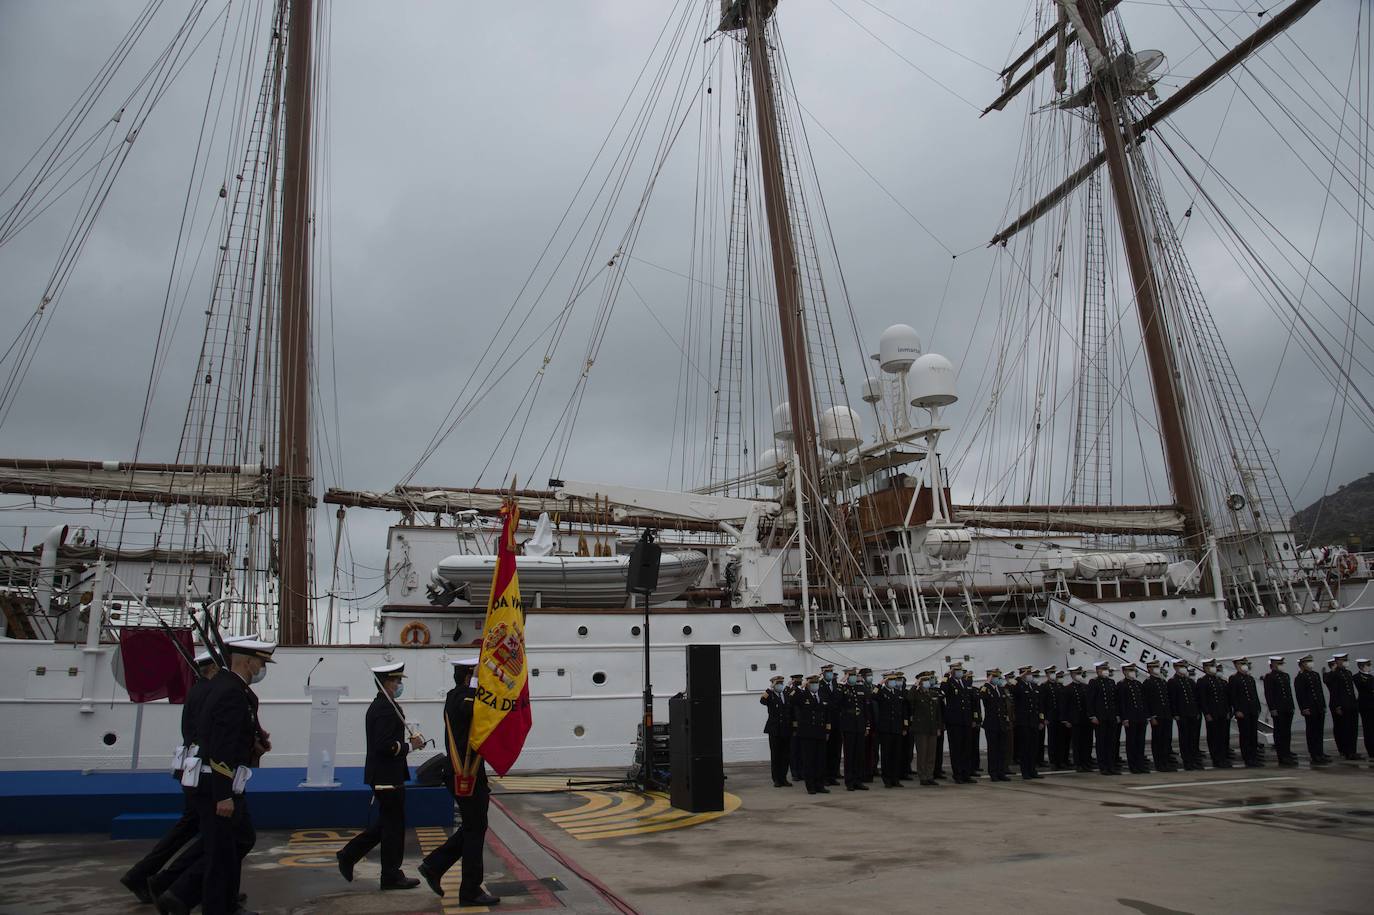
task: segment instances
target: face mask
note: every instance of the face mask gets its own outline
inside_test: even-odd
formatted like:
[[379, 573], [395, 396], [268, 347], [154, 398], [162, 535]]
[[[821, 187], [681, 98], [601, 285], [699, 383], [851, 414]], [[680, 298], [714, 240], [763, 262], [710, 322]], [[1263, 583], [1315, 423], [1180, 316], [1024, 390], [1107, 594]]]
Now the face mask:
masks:
[[1041, 676], [1035, 676], [1031, 678], [1034, 685], [1042, 685], [1044, 682], [1044, 678]]
[[939, 684], [937, 680], [933, 679], [929, 679], [926, 683], [928, 689], [934, 690], [939, 688]]
[[1006, 682], [1005, 678], [997, 677], [991, 679], [991, 685], [999, 687], [1004, 686]]
[[826, 672], [822, 675], [825, 682], [829, 682], [833, 681], [834, 676], [833, 672]]
[[253, 675], [250, 681], [250, 684], [257, 684], [264, 680], [267, 672], [266, 666], [264, 663]]
[[1099, 678], [1107, 678], [1110, 672], [1104, 669], [1100, 669], [1095, 672]]
[[1061, 672], [1055, 675], [1055, 680], [1062, 683], [1064, 676]]
[[404, 683], [398, 683], [393, 694], [393, 698], [399, 698], [403, 695], [404, 691]]
[[867, 675], [863, 678], [866, 685], [872, 685], [874, 679], [871, 675]]
[[1208, 675], [1212, 675], [1216, 673], [1216, 668], [1211, 665], [1204, 667], [1204, 672]]
[[1359, 672], [1364, 674], [1368, 674], [1370, 670], [1370, 665], [1359, 665]]
[[1243, 664], [1238, 667], [1239, 673], [1248, 673], [1250, 669], [1250, 665], [1246, 664]]
[[966, 672], [961, 676], [965, 680], [971, 680], [972, 678], [971, 672]]
[[1132, 670], [1124, 671], [1124, 675], [1127, 679], [1134, 680], [1136, 677], [1136, 671]]
[[1086, 677], [1082, 674], [1073, 674], [1072, 677], [1073, 681], [1078, 683], [1082, 683], [1086, 682]]
[[819, 683], [812, 682], [808, 684], [808, 690], [813, 693], [817, 693], [819, 689]]
[[784, 685], [782, 683], [778, 683], [773, 685], [773, 689], [778, 693], [782, 693], [784, 689]]
[[1155, 676], [1162, 679], [1165, 677], [1165, 672], [1161, 669], [1155, 669], [1151, 674]]
[[1338, 660], [1335, 664], [1336, 669], [1345, 669], [1347, 663], [1343, 660]]
[[1311, 671], [1311, 666], [1310, 662], [1300, 662], [1300, 670], [1305, 671]]
[[849, 676], [846, 681], [848, 685], [853, 686], [858, 684], [859, 680], [858, 676]]

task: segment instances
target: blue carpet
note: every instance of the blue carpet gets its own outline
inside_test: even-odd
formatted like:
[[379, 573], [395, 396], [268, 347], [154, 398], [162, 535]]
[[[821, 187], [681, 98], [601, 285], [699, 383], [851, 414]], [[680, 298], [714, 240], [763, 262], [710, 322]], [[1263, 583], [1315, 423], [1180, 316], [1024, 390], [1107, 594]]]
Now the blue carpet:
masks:
[[[60, 770], [0, 772], [0, 834], [69, 833], [118, 833], [112, 837], [138, 837], [152, 831], [159, 835], [183, 810], [184, 796], [179, 784], [163, 771], [115, 772]], [[363, 827], [372, 814], [370, 789], [362, 783], [362, 767], [336, 768], [337, 789], [299, 788], [305, 776], [305, 768], [267, 768], [255, 770], [246, 790], [253, 823], [260, 829], [296, 829], [314, 827]], [[453, 826], [453, 802], [446, 789], [409, 787], [406, 792], [407, 826]]]

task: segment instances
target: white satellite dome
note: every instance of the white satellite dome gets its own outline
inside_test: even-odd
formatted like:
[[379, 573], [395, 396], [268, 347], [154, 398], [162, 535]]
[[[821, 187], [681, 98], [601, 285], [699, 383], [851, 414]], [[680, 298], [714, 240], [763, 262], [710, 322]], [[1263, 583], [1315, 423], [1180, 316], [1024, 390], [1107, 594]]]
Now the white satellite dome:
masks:
[[774, 429], [774, 438], [783, 441], [791, 441], [794, 437], [793, 427], [790, 415], [790, 408], [788, 403], [784, 402], [777, 405], [773, 410], [772, 417]]
[[839, 405], [827, 409], [821, 416], [819, 426], [821, 443], [827, 448], [837, 452], [847, 452], [859, 446], [863, 442], [861, 417], [847, 406]]
[[864, 402], [871, 404], [880, 403], [884, 399], [883, 380], [871, 376], [867, 376], [864, 381], [862, 398]]
[[771, 489], [776, 489], [782, 485], [782, 477], [780, 465], [784, 464], [788, 457], [784, 450], [770, 448], [762, 452], [759, 458], [758, 467], [761, 477], [758, 481], [759, 485]]
[[913, 406], [925, 408], [937, 408], [955, 403], [958, 398], [956, 391], [954, 367], [950, 361], [939, 354], [927, 353], [917, 358], [911, 367], [909, 389], [913, 395], [911, 402]]
[[921, 354], [921, 341], [915, 330], [907, 324], [895, 324], [884, 330], [880, 338], [879, 360], [882, 370], [889, 373], [898, 374], [907, 371]]

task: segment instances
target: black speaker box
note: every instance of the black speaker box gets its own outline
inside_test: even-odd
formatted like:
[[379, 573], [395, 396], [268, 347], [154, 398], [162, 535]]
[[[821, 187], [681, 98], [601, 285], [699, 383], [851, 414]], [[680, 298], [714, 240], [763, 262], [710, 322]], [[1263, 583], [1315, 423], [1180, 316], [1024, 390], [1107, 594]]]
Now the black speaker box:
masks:
[[657, 586], [661, 556], [661, 547], [655, 543], [642, 540], [635, 544], [628, 564], [627, 591], [634, 594], [651, 595]]
[[670, 700], [671, 803], [674, 807], [695, 812], [724, 810], [723, 741], [722, 737], [719, 645], [692, 645], [687, 650], [687, 688], [685, 694]]

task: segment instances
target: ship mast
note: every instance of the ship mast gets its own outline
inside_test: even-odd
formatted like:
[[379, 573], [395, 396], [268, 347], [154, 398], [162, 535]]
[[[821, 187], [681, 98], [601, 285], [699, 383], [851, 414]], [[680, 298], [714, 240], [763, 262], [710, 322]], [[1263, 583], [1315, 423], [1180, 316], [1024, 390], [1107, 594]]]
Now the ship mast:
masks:
[[[1095, 81], [1093, 96], [1133, 290], [1143, 333], [1145, 354], [1157, 405], [1166, 466], [1173, 494], [1184, 521], [1184, 545], [1195, 549], [1202, 546], [1202, 518], [1194, 451], [1185, 417], [1186, 408], [1179, 373], [1160, 302], [1160, 288], [1150, 255], [1147, 236], [1120, 126], [1131, 118], [1119, 105], [1120, 96], [1103, 73]], [[1077, 7], [1092, 40], [1105, 52], [1107, 48], [1098, 0], [1078, 0]]]
[[280, 488], [278, 527], [280, 555], [278, 639], [282, 645], [303, 645], [309, 643], [309, 564], [308, 537], [310, 490], [308, 385], [310, 329], [309, 294], [312, 33], [313, 29], [313, 0], [291, 0], [289, 17], [285, 98], [285, 139], [282, 188], [279, 422], [278, 484]]
[[788, 199], [766, 34], [767, 21], [776, 8], [777, 0], [736, 0], [725, 5], [721, 30], [745, 29], [753, 89], [765, 207], [768, 225], [790, 416], [803, 485], [800, 491], [807, 495], [819, 492], [819, 467], [813, 397], [800, 289], [800, 274]]

